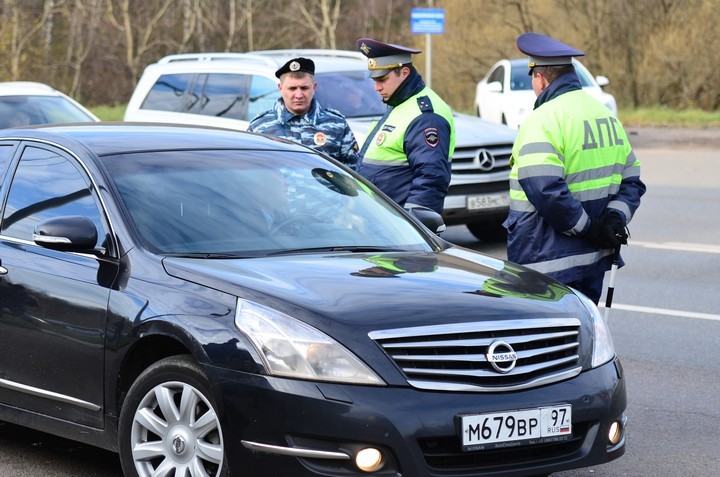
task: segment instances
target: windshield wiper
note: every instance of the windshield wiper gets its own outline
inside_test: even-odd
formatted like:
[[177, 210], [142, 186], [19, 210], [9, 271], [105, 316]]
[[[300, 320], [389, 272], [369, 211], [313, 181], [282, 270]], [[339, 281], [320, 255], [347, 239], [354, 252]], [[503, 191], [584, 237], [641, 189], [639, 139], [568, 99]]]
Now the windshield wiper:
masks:
[[384, 247], [382, 246], [334, 246], [332, 247], [316, 247], [280, 250], [267, 253], [266, 256], [273, 256], [289, 254], [297, 254], [313, 252], [350, 252], [354, 253], [375, 252], [397, 252], [408, 251], [405, 249]]
[[190, 252], [186, 253], [167, 253], [161, 254], [166, 257], [181, 258], [217, 259], [233, 259], [256, 258], [263, 254], [259, 253], [247, 254], [249, 253], [223, 253], [201, 252]]

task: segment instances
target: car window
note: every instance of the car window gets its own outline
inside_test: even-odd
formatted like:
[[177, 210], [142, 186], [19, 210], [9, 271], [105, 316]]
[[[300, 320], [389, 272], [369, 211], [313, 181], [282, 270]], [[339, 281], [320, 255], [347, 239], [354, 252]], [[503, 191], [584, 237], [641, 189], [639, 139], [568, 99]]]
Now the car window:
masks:
[[491, 73], [488, 77], [487, 83], [498, 82], [502, 85], [502, 92], [505, 87], [504, 81], [505, 71], [505, 67], [501, 65], [491, 72]]
[[0, 128], [18, 127], [39, 124], [87, 122], [94, 120], [65, 97], [57, 96], [35, 96], [19, 95], [0, 97]]
[[347, 117], [377, 116], [384, 114], [387, 108], [374, 88], [375, 86], [374, 80], [368, 77], [366, 71], [349, 71], [317, 74], [315, 78], [318, 85], [315, 96], [319, 103], [324, 107], [338, 110]]
[[523, 90], [532, 90], [532, 77], [528, 74], [529, 68], [523, 65], [523, 66], [511, 68], [510, 89], [514, 91]]
[[214, 73], [210, 74], [174, 74], [162, 75], [153, 86], [140, 109], [147, 109], [195, 114], [248, 121], [260, 112], [270, 109], [279, 95], [276, 81], [261, 76], [229, 73]]
[[289, 155], [274, 153], [271, 162], [267, 153], [262, 151], [171, 151], [123, 155], [103, 158], [103, 162], [118, 191], [134, 227], [145, 246], [156, 253], [179, 254], [246, 254], [253, 255], [302, 248], [333, 247], [365, 247], [429, 249], [425, 238], [385, 200], [379, 198], [350, 173], [313, 154]]
[[35, 226], [40, 222], [47, 219], [62, 216], [83, 216], [89, 218], [95, 225], [98, 231], [98, 247], [105, 237], [99, 211], [91, 191], [89, 179], [74, 162], [54, 151], [33, 147], [28, 147], [23, 151], [21, 159], [12, 179], [2, 221], [1, 230], [3, 235], [24, 240], [31, 241]]
[[248, 114], [247, 119], [249, 120], [261, 113], [272, 108], [280, 95], [278, 87], [278, 81], [258, 75], [253, 75], [251, 80], [250, 95], [248, 105]]
[[146, 109], [179, 112], [186, 112], [189, 106], [191, 93], [196, 74], [169, 74], [160, 76], [149, 92], [142, 104], [140, 109]]
[[196, 84], [186, 113], [243, 120], [248, 120], [248, 107], [251, 76], [235, 74], [202, 74]]
[[4, 176], [13, 154], [15, 148], [15, 144], [0, 144], [0, 192], [2, 189], [2, 185]]
[[593, 84], [592, 80], [590, 78], [587, 74], [582, 68], [578, 67], [575, 68], [578, 77], [582, 86], [585, 87], [592, 86]]

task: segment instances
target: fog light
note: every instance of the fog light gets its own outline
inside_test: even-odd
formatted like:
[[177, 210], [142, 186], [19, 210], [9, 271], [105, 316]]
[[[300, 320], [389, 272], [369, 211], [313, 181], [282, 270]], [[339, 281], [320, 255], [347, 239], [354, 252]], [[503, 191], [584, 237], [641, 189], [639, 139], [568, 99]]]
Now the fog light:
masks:
[[616, 444], [620, 441], [622, 434], [622, 429], [619, 422], [615, 421], [610, 427], [608, 435], [609, 440], [612, 445]]
[[365, 472], [373, 472], [382, 468], [384, 464], [382, 454], [378, 449], [372, 448], [365, 448], [356, 453], [355, 459], [355, 463], [359, 469]]

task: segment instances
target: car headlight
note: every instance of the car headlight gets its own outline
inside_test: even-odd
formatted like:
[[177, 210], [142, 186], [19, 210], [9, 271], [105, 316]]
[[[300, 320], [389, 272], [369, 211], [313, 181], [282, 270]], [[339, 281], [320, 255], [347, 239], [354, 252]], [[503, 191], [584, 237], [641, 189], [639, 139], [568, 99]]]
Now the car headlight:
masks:
[[595, 303], [580, 292], [573, 290], [578, 296], [592, 318], [593, 328], [593, 342], [592, 367], [596, 368], [606, 363], [615, 357], [615, 350], [614, 345], [609, 328]]
[[359, 384], [384, 385], [383, 381], [368, 367], [353, 354], [332, 338], [318, 330], [302, 322], [275, 310], [253, 303], [239, 299], [235, 319], [236, 327], [249, 338], [262, 358], [269, 374], [294, 378]]

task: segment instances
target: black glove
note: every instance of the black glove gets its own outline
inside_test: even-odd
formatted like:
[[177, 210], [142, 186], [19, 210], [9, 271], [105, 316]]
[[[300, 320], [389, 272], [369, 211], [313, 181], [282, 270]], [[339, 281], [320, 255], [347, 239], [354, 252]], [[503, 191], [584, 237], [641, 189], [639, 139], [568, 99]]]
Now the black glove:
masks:
[[585, 237], [588, 240], [601, 248], [616, 248], [623, 244], [627, 244], [628, 235], [621, 217], [617, 213], [607, 212], [592, 221], [589, 229]]
[[605, 212], [600, 218], [600, 230], [598, 244], [601, 248], [611, 248], [615, 249], [621, 245], [627, 244], [628, 235], [623, 220], [619, 214], [611, 212]]

